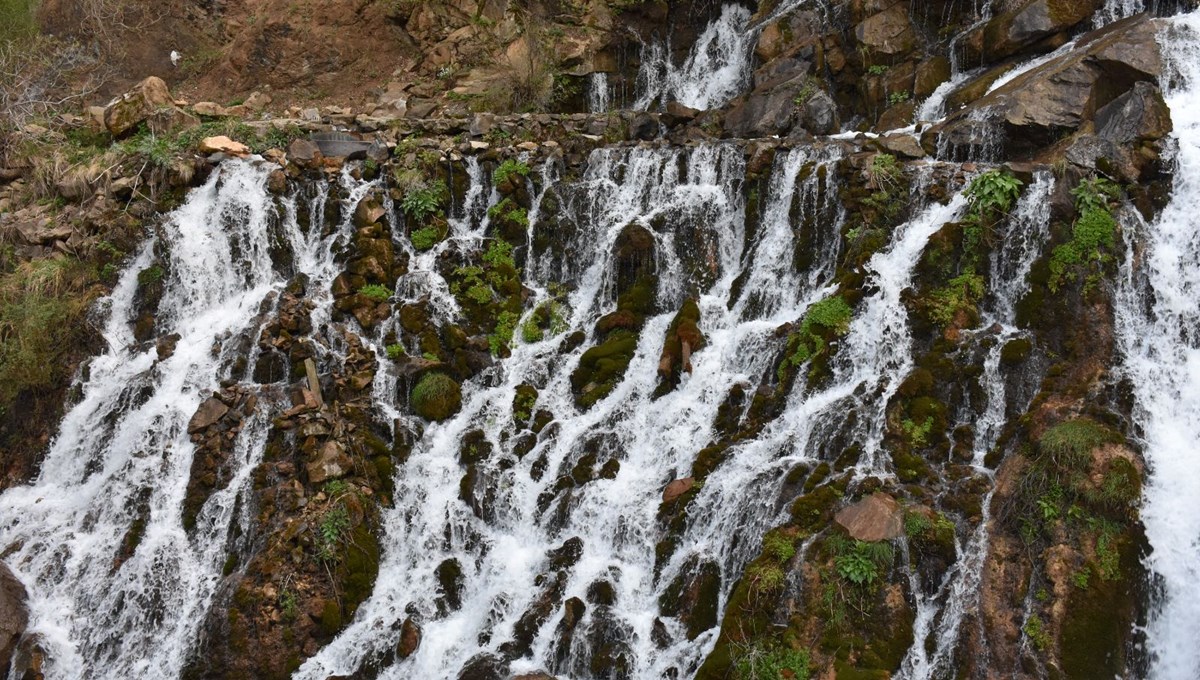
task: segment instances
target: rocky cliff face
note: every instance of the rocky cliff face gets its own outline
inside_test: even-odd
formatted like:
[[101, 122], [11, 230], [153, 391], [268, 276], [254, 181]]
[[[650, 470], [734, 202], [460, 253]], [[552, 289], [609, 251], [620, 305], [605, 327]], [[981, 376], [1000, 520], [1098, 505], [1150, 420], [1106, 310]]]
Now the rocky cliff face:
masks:
[[[1136, 291], [1145, 230], [1167, 206], [1177, 179], [1175, 117], [1162, 91], [1183, 86], [1166, 45], [1188, 3], [1161, 3], [1123, 18], [1113, 3], [1030, 0], [995, 2], [454, 2], [278, 3], [190, 4], [169, 26], [209, 25], [190, 39], [183, 65], [142, 81], [106, 106], [6, 127], [1, 194], [0, 435], [5, 470], [0, 553], [29, 590], [30, 628], [15, 620], [3, 662], [32, 677], [107, 677], [160, 671], [170, 677], [747, 678], [1143, 678], [1152, 664], [1143, 625], [1154, 612], [1141, 507], [1147, 472], [1135, 386], [1123, 366], [1121, 311]], [[45, 28], [69, 35], [60, 3], [44, 4]], [[47, 618], [61, 609], [92, 614], [68, 625]], [[172, 33], [148, 27], [149, 44], [165, 46]]]

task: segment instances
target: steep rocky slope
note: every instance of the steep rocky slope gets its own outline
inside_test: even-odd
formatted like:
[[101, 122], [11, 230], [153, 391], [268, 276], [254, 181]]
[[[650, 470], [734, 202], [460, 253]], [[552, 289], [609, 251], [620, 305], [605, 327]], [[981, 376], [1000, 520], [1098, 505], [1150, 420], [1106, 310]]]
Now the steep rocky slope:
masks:
[[[1162, 2], [1121, 17], [1122, 3], [1015, 0], [1000, 2], [430, 2], [286, 3], [270, 1], [176, 6], [154, 25], [124, 20], [149, 37], [122, 55], [128, 93], [105, 106], [13, 121], [5, 130], [0, 257], [0, 439], [7, 491], [0, 498], [0, 554], [26, 588], [30, 616], [12, 661], [26, 677], [843, 678], [1174, 678], [1146, 627], [1164, 601], [1140, 513], [1148, 477], [1143, 387], [1125, 368], [1132, 311], [1155, 304], [1144, 288], [1148, 232], [1180, 186], [1178, 117], [1162, 93], [1189, 87], [1177, 44], [1189, 45], [1188, 2]], [[41, 7], [45, 30], [71, 35], [66, 3]], [[184, 53], [181, 65], [151, 64], [173, 48]]]

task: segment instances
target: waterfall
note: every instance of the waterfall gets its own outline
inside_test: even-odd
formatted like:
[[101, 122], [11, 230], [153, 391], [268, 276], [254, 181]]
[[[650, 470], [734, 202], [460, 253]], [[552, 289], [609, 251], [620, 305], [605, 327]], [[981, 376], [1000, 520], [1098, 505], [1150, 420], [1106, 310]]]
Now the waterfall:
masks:
[[595, 114], [606, 113], [610, 111], [612, 107], [609, 80], [609, 74], [602, 72], [594, 72], [588, 78], [588, 112]]
[[[994, 329], [992, 345], [985, 356], [982, 382], [987, 399], [981, 414], [969, 413], [964, 420], [975, 422], [976, 434], [971, 464], [976, 471], [991, 478], [993, 472], [984, 466], [984, 458], [996, 443], [1008, 418], [1008, 396], [1000, 362], [1002, 349], [1008, 341], [1024, 336], [1024, 332], [1013, 326], [1016, 302], [1029, 290], [1028, 276], [1048, 237], [1050, 221], [1050, 198], [1055, 186], [1054, 176], [1044, 169], [1036, 174], [1034, 183], [1027, 188], [1006, 223], [1000, 246], [991, 255], [990, 299], [985, 302], [982, 327]], [[917, 574], [910, 573], [910, 588], [916, 599], [913, 643], [902, 663], [898, 678], [905, 680], [928, 680], [951, 677], [955, 671], [954, 659], [965, 618], [978, 604], [983, 564], [987, 555], [993, 490], [988, 490], [981, 502], [982, 515], [977, 525], [956, 538], [957, 563], [949, 569], [933, 594], [924, 592]]]
[[1145, 0], [1105, 0], [1103, 6], [1097, 10], [1093, 18], [1094, 27], [1101, 27], [1121, 19], [1132, 16], [1145, 10]]
[[1163, 38], [1164, 53], [1174, 76], [1165, 94], [1173, 116], [1177, 145], [1175, 181], [1171, 201], [1153, 223], [1127, 229], [1128, 253], [1117, 303], [1118, 342], [1124, 356], [1124, 374], [1132, 384], [1136, 403], [1134, 417], [1140, 428], [1139, 439], [1148, 466], [1141, 516], [1152, 551], [1144, 560], [1156, 591], [1147, 626], [1151, 679], [1178, 680], [1200, 676], [1200, 651], [1194, 634], [1200, 627], [1200, 466], [1195, 442], [1200, 441], [1200, 307], [1196, 304], [1200, 283], [1200, 233], [1195, 216], [1200, 209], [1200, 15], [1193, 13], [1172, 19]]
[[797, 8], [805, 0], [784, 0], [766, 17], [752, 24], [751, 11], [738, 4], [727, 4], [723, 6], [720, 16], [712, 21], [699, 36], [682, 65], [676, 66], [672, 60], [670, 41], [655, 41], [644, 45], [637, 79], [639, 96], [633, 108], [643, 110], [675, 100], [694, 109], [706, 110], [720, 107], [742, 93], [750, 83], [754, 57], [753, 53], [761, 28]]

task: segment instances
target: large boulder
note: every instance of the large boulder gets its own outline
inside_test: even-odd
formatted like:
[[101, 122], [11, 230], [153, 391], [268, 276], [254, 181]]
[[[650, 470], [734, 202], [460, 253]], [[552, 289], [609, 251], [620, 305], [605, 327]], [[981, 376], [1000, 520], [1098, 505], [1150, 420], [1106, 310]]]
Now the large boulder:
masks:
[[155, 76], [151, 76], [137, 84], [133, 89], [111, 101], [104, 109], [103, 119], [105, 126], [114, 137], [125, 136], [136, 130], [138, 126], [162, 110], [171, 111], [176, 109], [173, 98], [165, 81]]
[[[987, 94], [983, 94], [927, 131], [921, 143], [929, 153], [979, 139], [982, 130], [998, 144], [1003, 143], [1003, 155], [1008, 158], [1029, 157], [1079, 129], [1086, 122], [1092, 121], [1098, 112], [1130, 91], [1140, 82], [1155, 83], [1161, 75], [1163, 63], [1156, 37], [1162, 24], [1146, 15], [1140, 15], [1114, 24], [1080, 38], [1076, 49], [1018, 76]], [[1115, 112], [1105, 119], [1117, 117]]]
[[878, 541], [898, 538], [903, 532], [902, 510], [898, 502], [888, 494], [878, 492], [873, 495], [843, 509], [835, 517], [835, 521], [847, 530], [853, 539], [863, 541]]
[[866, 18], [855, 29], [855, 36], [859, 45], [875, 57], [897, 57], [911, 52], [917, 43], [917, 34], [910, 19], [908, 2], [898, 2], [880, 12]]
[[28, 623], [27, 594], [23, 584], [16, 578], [6, 565], [0, 562], [0, 672], [7, 676], [18, 644], [25, 632]]
[[990, 61], [1013, 55], [1049, 36], [1064, 32], [1094, 15], [1101, 2], [1097, 0], [1024, 0], [1011, 9], [996, 16], [981, 28], [983, 57]]

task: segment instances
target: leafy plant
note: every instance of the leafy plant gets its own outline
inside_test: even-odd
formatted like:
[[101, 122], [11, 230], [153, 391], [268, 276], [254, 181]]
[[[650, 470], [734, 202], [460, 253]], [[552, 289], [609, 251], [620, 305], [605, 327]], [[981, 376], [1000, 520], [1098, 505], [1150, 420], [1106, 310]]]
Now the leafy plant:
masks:
[[528, 176], [531, 170], [529, 166], [520, 160], [514, 159], [508, 159], [499, 165], [493, 172], [493, 183], [496, 185], [501, 185], [507, 182], [512, 178], [516, 176], [524, 177]]
[[1022, 628], [1022, 632], [1026, 635], [1035, 648], [1040, 651], [1044, 651], [1050, 647], [1053, 641], [1040, 618], [1037, 614], [1031, 614]]
[[969, 213], [972, 217], [981, 218], [990, 215], [1007, 213], [1011, 208], [1019, 196], [1023, 182], [1004, 169], [997, 168], [983, 173], [974, 178], [968, 187], [966, 193], [970, 207]]
[[385, 351], [388, 358], [394, 361], [404, 357], [408, 354], [405, 349], [400, 343], [393, 343], [395, 344], [390, 344], [385, 347]]
[[503, 349], [507, 349], [510, 345], [519, 317], [516, 313], [507, 310], [500, 313], [494, 331], [488, 336], [490, 350], [495, 355], [499, 355]]
[[786, 535], [779, 532], [771, 532], [763, 537], [763, 554], [779, 562], [785, 562], [791, 559], [795, 555], [796, 551], [794, 540]]
[[780, 379], [788, 368], [797, 367], [825, 352], [827, 347], [826, 339], [832, 336], [841, 336], [848, 333], [852, 310], [842, 297], [834, 295], [811, 305], [807, 311], [798, 330], [789, 339], [790, 352], [779, 368]]
[[868, 67], [867, 70], [868, 74], [877, 76], [882, 75], [888, 72], [890, 66], [884, 65], [876, 64]]
[[339, 557], [336, 552], [344, 534], [349, 528], [350, 524], [348, 512], [345, 507], [339, 506], [324, 512], [318, 524], [318, 556], [324, 561], [336, 561]]
[[889, 105], [894, 106], [907, 102], [911, 97], [910, 92], [906, 91], [897, 91], [893, 92], [888, 95], [888, 101]]
[[410, 186], [401, 201], [401, 208], [405, 215], [411, 219], [419, 222], [442, 212], [442, 203], [448, 198], [448, 188], [443, 180], [437, 180], [432, 182]]
[[383, 285], [375, 284], [369, 284], [361, 287], [358, 292], [368, 298], [376, 302], [387, 302], [393, 295], [392, 291]]
[[985, 291], [983, 277], [969, 270], [950, 280], [946, 286], [934, 290], [929, 296], [928, 309], [931, 320], [943, 327], [951, 325], [961, 312], [972, 312]]
[[905, 419], [902, 423], [902, 428], [905, 435], [911, 446], [915, 448], [923, 448], [928, 442], [928, 438], [935, 420], [931, 417], [927, 417], [922, 423], [918, 424], [910, 419]]

